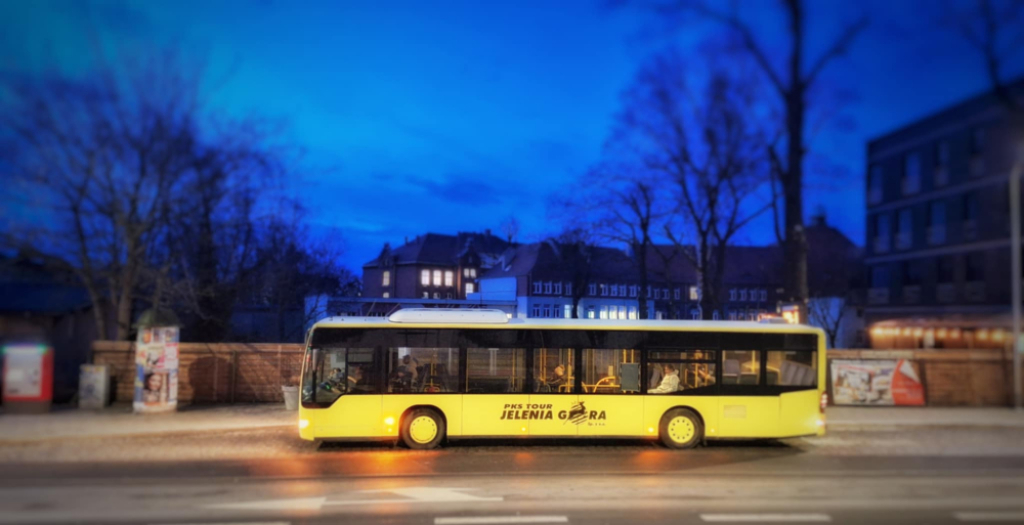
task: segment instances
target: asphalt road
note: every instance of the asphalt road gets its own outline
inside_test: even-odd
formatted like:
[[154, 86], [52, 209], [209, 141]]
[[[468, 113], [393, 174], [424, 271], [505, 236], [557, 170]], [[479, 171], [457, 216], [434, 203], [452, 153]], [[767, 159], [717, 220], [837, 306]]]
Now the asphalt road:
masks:
[[[465, 442], [437, 451], [413, 451], [376, 446], [326, 446], [289, 457], [235, 459], [230, 461], [184, 461], [41, 463], [8, 463], [0, 466], [0, 523], [291, 524], [309, 523], [459, 525], [505, 523], [667, 524], [674, 523], [1024, 523], [1024, 453], [986, 454], [984, 450], [964, 450], [962, 454], [903, 454], [866, 447], [861, 454], [822, 454], [814, 441], [730, 443], [688, 451], [671, 451], [646, 442]], [[910, 441], [927, 439], [928, 430], [910, 436]], [[843, 439], [872, 440], [861, 435]]]

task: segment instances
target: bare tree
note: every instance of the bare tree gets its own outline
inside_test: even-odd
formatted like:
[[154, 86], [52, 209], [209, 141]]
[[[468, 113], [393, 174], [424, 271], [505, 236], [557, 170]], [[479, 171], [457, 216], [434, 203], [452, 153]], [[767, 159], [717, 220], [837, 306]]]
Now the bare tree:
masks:
[[837, 337], [842, 323], [846, 308], [847, 300], [845, 297], [812, 297], [808, 302], [808, 314], [810, 323], [815, 326], [822, 328], [825, 332], [829, 343], [829, 348], [836, 348]]
[[639, 318], [644, 319], [651, 318], [647, 309], [649, 274], [648, 256], [652, 241], [666, 215], [664, 199], [658, 199], [658, 190], [666, 181], [658, 181], [660, 174], [622, 162], [606, 161], [588, 171], [575, 187], [571, 197], [563, 201], [562, 206], [568, 219], [578, 224], [586, 224], [596, 240], [619, 244], [629, 249], [637, 270]]
[[854, 20], [839, 31], [829, 45], [825, 46], [815, 59], [808, 62], [805, 57], [805, 42], [807, 35], [806, 4], [804, 0], [782, 0], [782, 7], [788, 23], [788, 54], [786, 67], [780, 72], [771, 58], [774, 53], [769, 53], [757, 37], [754, 26], [740, 17], [738, 4], [733, 4], [732, 9], [723, 9], [719, 3], [702, 0], [669, 0], [655, 3], [656, 11], [667, 14], [690, 13], [723, 24], [739, 41], [741, 46], [754, 61], [770, 83], [784, 110], [784, 131], [785, 155], [777, 152], [778, 140], [770, 144], [770, 153], [774, 159], [775, 179], [780, 184], [785, 206], [783, 238], [779, 239], [784, 248], [785, 268], [784, 282], [785, 292], [790, 300], [804, 304], [808, 297], [807, 272], [807, 243], [804, 230], [803, 206], [804, 160], [807, 150], [805, 131], [808, 108], [808, 96], [822, 72], [831, 61], [845, 54], [857, 37], [868, 25], [868, 19], [864, 17]]
[[597, 248], [594, 235], [588, 229], [576, 227], [565, 230], [555, 238], [547, 241], [555, 248], [560, 267], [568, 271], [571, 285], [572, 318], [581, 318], [579, 311], [579, 305], [582, 299], [586, 294], [592, 279]]
[[520, 229], [520, 225], [515, 216], [510, 214], [503, 220], [499, 226], [499, 230], [503, 233], [508, 243], [511, 244], [515, 241]]
[[[166, 56], [125, 72], [104, 72], [80, 80], [52, 74], [41, 77], [9, 77], [3, 87], [9, 97], [3, 107], [3, 119], [10, 127], [8, 150], [14, 153], [9, 162], [14, 176], [49, 214], [46, 221], [19, 225], [5, 240], [21, 249], [34, 252], [54, 264], [76, 272], [93, 302], [98, 334], [124, 340], [131, 330], [132, 308], [140, 281], [153, 270], [147, 261], [170, 210], [176, 209], [179, 192], [190, 171], [190, 154], [197, 137], [195, 111], [197, 106], [195, 78], [176, 70], [172, 75], [157, 66]], [[115, 322], [113, 334], [107, 331], [108, 307]]]
[[[704, 89], [696, 94], [684, 79], [685, 64], [676, 53], [668, 53], [658, 57], [641, 71], [633, 88], [627, 93], [625, 109], [619, 119], [618, 140], [629, 141], [648, 169], [662, 174], [674, 182], [676, 203], [674, 219], [664, 225], [664, 233], [697, 268], [700, 279], [702, 315], [709, 320], [718, 306], [726, 261], [726, 248], [738, 231], [770, 207], [754, 200], [764, 178], [763, 136], [749, 121], [753, 93], [749, 84], [741, 84], [720, 73], [714, 73]], [[692, 250], [685, 245], [689, 232], [696, 241]]]

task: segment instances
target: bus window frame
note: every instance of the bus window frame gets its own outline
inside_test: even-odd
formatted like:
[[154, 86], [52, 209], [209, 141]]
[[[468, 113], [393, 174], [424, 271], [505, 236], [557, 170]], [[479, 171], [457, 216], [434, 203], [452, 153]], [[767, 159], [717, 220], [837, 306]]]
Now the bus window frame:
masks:
[[[573, 375], [573, 392], [553, 392], [547, 395], [583, 395], [581, 369], [584, 349], [633, 349], [640, 352], [641, 395], [653, 387], [648, 384], [650, 363], [715, 363], [715, 385], [680, 391], [669, 395], [696, 396], [777, 396], [787, 392], [822, 389], [816, 378], [815, 386], [767, 385], [767, 363], [769, 351], [819, 352], [819, 334], [799, 332], [666, 331], [630, 329], [470, 328], [446, 328], [362, 327], [325, 327], [310, 330], [306, 351], [318, 351], [327, 346], [374, 349], [374, 362], [377, 369], [377, 394], [355, 393], [351, 395], [415, 395], [387, 393], [388, 360], [386, 355], [388, 348], [404, 346], [415, 347], [457, 348], [459, 353], [457, 388], [450, 392], [431, 393], [431, 395], [467, 394], [466, 388], [469, 343], [474, 347], [523, 348], [526, 352], [525, 358], [527, 391], [517, 395], [532, 394], [535, 386], [534, 352], [542, 348], [571, 350], [577, 371]], [[722, 385], [724, 350], [744, 350], [761, 352], [759, 385]], [[685, 351], [690, 350], [715, 351], [714, 360], [672, 360], [650, 359], [649, 351]], [[331, 404], [304, 403], [305, 408], [328, 408]], [[586, 395], [620, 396], [629, 394], [605, 392]]]

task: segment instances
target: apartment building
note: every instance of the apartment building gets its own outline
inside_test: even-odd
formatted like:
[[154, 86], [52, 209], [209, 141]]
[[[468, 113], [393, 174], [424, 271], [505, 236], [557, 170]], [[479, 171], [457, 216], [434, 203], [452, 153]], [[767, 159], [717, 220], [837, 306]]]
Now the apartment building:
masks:
[[[968, 347], [1001, 346], [1006, 342], [1010, 307], [1010, 232], [1008, 186], [1012, 159], [1006, 127], [1006, 111], [994, 95], [982, 94], [937, 112], [869, 142], [867, 149], [866, 212], [867, 234], [866, 250], [867, 290], [865, 315], [874, 347]], [[1020, 94], [1024, 82], [1018, 82], [1013, 89]]]

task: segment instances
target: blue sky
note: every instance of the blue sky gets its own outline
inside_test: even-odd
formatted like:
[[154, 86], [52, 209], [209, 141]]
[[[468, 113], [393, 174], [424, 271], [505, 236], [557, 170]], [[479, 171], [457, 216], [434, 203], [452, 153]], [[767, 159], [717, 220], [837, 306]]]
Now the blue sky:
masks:
[[[601, 1], [449, 2], [65, 2], [0, 2], [0, 69], [26, 69], [55, 64], [72, 72], [88, 66], [94, 42], [115, 49], [173, 46], [209, 62], [209, 106], [240, 115], [252, 112], [289, 122], [290, 139], [305, 150], [302, 167], [291, 186], [307, 203], [314, 232], [344, 241], [346, 264], [355, 268], [374, 256], [384, 242], [396, 244], [419, 233], [496, 229], [504, 216], [514, 214], [522, 224], [521, 239], [533, 240], [556, 232], [547, 210], [548, 196], [567, 189], [598, 159], [619, 105], [619, 96], [646, 57], [672, 43], [692, 51], [715, 27], [687, 20], [672, 32], [643, 12], [606, 8]], [[825, 206], [830, 221], [862, 245], [864, 233], [863, 163], [866, 140], [986, 88], [979, 62], [958, 40], [933, 26], [927, 3], [874, 1], [856, 5], [830, 0], [811, 1], [809, 54], [845, 21], [867, 8], [873, 23], [848, 56], [830, 65], [823, 85], [851, 92], [855, 97], [842, 114], [814, 134], [810, 147], [827, 163], [810, 165], [805, 209]], [[779, 22], [773, 0], [741, 2], [773, 57], [781, 58]], [[769, 224], [764, 220], [745, 230], [740, 243], [771, 243]]]

